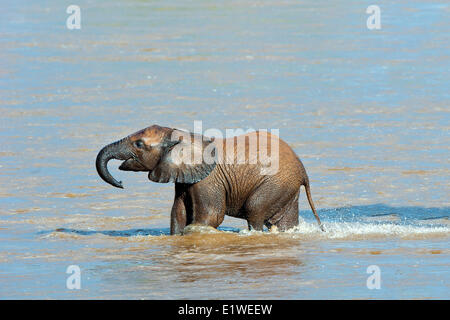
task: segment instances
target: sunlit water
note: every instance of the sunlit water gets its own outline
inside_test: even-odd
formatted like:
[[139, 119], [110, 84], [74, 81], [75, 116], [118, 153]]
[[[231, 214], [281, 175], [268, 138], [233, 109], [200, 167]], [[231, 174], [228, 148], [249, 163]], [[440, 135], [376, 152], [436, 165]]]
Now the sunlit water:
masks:
[[[7, 1], [0, 12], [0, 298], [86, 298], [281, 299], [450, 298], [449, 156], [450, 6], [446, 1], [380, 1], [383, 29], [370, 32], [366, 27], [368, 1], [226, 1], [75, 1], [82, 9], [82, 30], [65, 29], [67, 3], [55, 1]], [[148, 182], [145, 174], [120, 172], [116, 169], [119, 162], [110, 163], [111, 172], [124, 182], [125, 190], [114, 189], [99, 179], [93, 163], [100, 147], [153, 123], [192, 130], [194, 120], [203, 120], [203, 128], [279, 129], [281, 137], [288, 142], [302, 159], [311, 179], [313, 197], [327, 231], [323, 234], [316, 225], [302, 191], [300, 209], [301, 225], [287, 233], [247, 232], [245, 221], [226, 218], [219, 232], [203, 232], [169, 237], [169, 216], [173, 195], [173, 185]], [[78, 265], [81, 270], [81, 290], [66, 289], [67, 266]], [[381, 289], [368, 290], [366, 283], [369, 265], [377, 265], [381, 271]]]

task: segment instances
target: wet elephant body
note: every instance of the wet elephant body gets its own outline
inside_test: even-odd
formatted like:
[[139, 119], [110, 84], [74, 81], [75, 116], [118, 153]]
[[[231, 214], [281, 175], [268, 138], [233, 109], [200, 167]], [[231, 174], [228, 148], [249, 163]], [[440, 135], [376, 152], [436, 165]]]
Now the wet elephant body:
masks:
[[[97, 156], [96, 165], [100, 177], [113, 186], [122, 188], [122, 183], [114, 179], [107, 170], [107, 164], [110, 159], [124, 160], [119, 169], [127, 171], [146, 171], [150, 180], [162, 183], [175, 182], [175, 196], [171, 214], [171, 234], [181, 234], [186, 226], [196, 224], [217, 228], [222, 222], [225, 215], [245, 219], [250, 229], [262, 230], [264, 225], [269, 228], [276, 226], [281, 232], [298, 225], [298, 204], [300, 188], [303, 184], [312, 210], [321, 228], [323, 229], [311, 198], [309, 180], [303, 165], [294, 152], [287, 144], [276, 136], [265, 132], [251, 132], [243, 136], [226, 139], [211, 139], [179, 130], [154, 125], [104, 147]], [[260, 143], [255, 146], [251, 141], [265, 141], [265, 153], [260, 152], [262, 148]], [[271, 163], [267, 163], [266, 159], [260, 154], [270, 154]]]

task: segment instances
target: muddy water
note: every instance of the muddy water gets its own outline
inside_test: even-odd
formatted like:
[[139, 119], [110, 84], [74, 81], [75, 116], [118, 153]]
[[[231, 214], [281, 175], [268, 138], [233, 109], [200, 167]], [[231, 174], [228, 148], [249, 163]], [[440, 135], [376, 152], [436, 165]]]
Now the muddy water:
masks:
[[[18, 1], [3, 3], [0, 18], [0, 298], [148, 298], [247, 298], [276, 299], [450, 298], [449, 156], [450, 6], [446, 1], [381, 1], [382, 30], [367, 30], [365, 8], [373, 2], [355, 1], [281, 1], [176, 2], [154, 1], [77, 1], [82, 13], [81, 30], [66, 30], [66, 6], [58, 1]], [[214, 128], [276, 128], [302, 159], [310, 175], [313, 196], [327, 232], [319, 232], [302, 192], [299, 214], [302, 220], [298, 228], [284, 234], [248, 233], [245, 222], [227, 217], [218, 233], [205, 232], [172, 237], [167, 234], [174, 186], [148, 182], [145, 174], [118, 172], [117, 162], [110, 165], [111, 171], [124, 182], [125, 190], [117, 190], [102, 182], [95, 172], [94, 159], [101, 146], [151, 124], [192, 129], [194, 120], [203, 120], [203, 129]], [[67, 266], [78, 265], [81, 270], [81, 290], [66, 289]], [[381, 289], [368, 290], [366, 283], [369, 265], [377, 265], [381, 272]]]

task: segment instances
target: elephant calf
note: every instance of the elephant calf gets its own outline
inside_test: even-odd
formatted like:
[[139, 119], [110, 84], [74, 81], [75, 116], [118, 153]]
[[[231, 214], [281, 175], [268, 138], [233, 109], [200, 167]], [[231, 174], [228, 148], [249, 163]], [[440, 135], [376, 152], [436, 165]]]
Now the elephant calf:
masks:
[[[298, 203], [300, 187], [304, 185], [310, 206], [321, 229], [323, 228], [312, 201], [308, 176], [302, 163], [291, 148], [277, 136], [261, 131], [225, 139], [211, 139], [201, 135], [189, 133], [181, 130], [154, 125], [104, 147], [99, 153], [96, 160], [96, 166], [98, 173], [103, 180], [116, 187], [123, 188], [122, 183], [113, 178], [107, 168], [108, 161], [112, 159], [125, 160], [118, 169], [128, 171], [146, 171], [150, 180], [165, 183], [170, 181], [175, 183], [175, 197], [171, 213], [170, 234], [180, 234], [187, 225], [198, 224], [216, 228], [222, 223], [225, 214], [231, 216], [247, 220], [249, 229], [262, 230], [265, 224], [269, 229], [275, 225], [279, 231], [283, 231], [298, 225]], [[269, 168], [267, 159], [269, 152], [271, 163]]]

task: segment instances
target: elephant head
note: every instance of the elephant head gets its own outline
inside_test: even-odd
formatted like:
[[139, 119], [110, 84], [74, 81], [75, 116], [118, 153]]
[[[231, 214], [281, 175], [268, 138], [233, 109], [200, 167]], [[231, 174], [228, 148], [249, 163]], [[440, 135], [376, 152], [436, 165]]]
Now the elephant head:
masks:
[[154, 125], [104, 147], [98, 154], [96, 160], [97, 172], [104, 181], [118, 188], [123, 188], [122, 182], [115, 179], [109, 172], [107, 166], [108, 161], [112, 159], [125, 160], [118, 169], [126, 171], [146, 171], [150, 180], [163, 183], [170, 182], [193, 184], [207, 177], [216, 165], [215, 158], [215, 149], [213, 141], [201, 135], [193, 134], [185, 131]]

